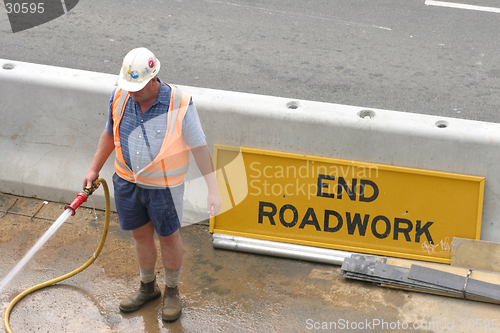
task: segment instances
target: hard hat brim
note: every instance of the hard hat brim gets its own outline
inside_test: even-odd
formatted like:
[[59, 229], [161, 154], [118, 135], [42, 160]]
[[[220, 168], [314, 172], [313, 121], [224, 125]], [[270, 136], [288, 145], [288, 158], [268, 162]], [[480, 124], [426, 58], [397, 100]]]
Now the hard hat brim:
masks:
[[123, 80], [123, 75], [121, 72], [120, 75], [118, 79], [118, 86], [122, 89], [129, 92], [136, 92], [144, 88], [151, 79], [140, 83], [134, 82], [130, 82], [124, 79]]

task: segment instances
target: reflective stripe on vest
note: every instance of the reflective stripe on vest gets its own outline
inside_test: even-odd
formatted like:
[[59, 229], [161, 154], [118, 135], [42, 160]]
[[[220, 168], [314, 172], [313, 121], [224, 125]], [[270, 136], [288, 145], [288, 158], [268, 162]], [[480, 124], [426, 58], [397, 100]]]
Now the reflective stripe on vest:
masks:
[[123, 178], [129, 181], [144, 185], [151, 188], [161, 188], [179, 185], [184, 181], [184, 177], [188, 170], [188, 166], [190, 149], [187, 145], [182, 136], [182, 122], [190, 100], [190, 96], [182, 93], [180, 90], [172, 86], [172, 94], [168, 114], [167, 129], [163, 143], [157, 156], [149, 165], [137, 173], [135, 173], [127, 166], [123, 157], [118, 130], [129, 95], [123, 93], [119, 87], [115, 93], [115, 98], [113, 102], [113, 130], [116, 153], [115, 154], [115, 168], [118, 175]]
[[151, 171], [153, 172], [144, 171], [140, 174], [144, 177], [157, 178], [166, 177], [170, 177], [182, 175], [188, 171], [188, 165], [187, 165], [180, 168], [172, 170], [160, 171]]
[[[124, 103], [128, 100], [129, 94], [128, 92], [127, 94], [121, 93], [120, 96], [117, 109], [117, 119], [119, 119], [123, 111], [124, 113], [124, 107], [126, 103]], [[120, 146], [122, 142], [118, 141], [116, 143], [115, 141], [115, 146]]]

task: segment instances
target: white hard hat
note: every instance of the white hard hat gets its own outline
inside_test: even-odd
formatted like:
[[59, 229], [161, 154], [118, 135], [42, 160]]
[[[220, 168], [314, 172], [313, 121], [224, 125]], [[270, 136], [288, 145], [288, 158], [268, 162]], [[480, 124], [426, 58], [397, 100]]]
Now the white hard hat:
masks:
[[150, 80], [156, 76], [160, 69], [160, 62], [151, 51], [143, 47], [132, 49], [125, 57], [124, 57], [118, 80], [118, 86], [125, 91], [134, 92], [141, 90]]

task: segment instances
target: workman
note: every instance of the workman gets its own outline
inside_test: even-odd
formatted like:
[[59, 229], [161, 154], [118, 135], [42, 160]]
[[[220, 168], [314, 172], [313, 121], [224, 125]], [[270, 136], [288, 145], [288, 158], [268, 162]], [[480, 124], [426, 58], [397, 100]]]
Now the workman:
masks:
[[115, 172], [113, 179], [115, 201], [121, 229], [130, 230], [134, 241], [141, 279], [139, 289], [120, 302], [119, 309], [124, 312], [137, 311], [144, 303], [161, 297], [161, 291], [156, 281], [155, 264], [158, 257], [154, 234], [158, 234], [161, 256], [165, 273], [165, 291], [163, 297], [162, 320], [173, 323], [180, 316], [182, 307], [178, 286], [183, 254], [183, 247], [179, 229], [182, 223], [184, 180], [191, 151], [208, 187], [207, 212], [213, 217], [220, 209], [221, 201], [217, 186], [210, 153], [192, 98], [176, 87], [162, 82], [157, 76], [160, 69], [160, 62], [151, 51], [145, 48], [132, 49], [124, 58], [118, 79], [118, 86], [111, 95], [108, 112], [108, 120], [99, 141], [95, 155], [83, 183], [85, 188], [90, 188], [110, 154], [115, 150]]

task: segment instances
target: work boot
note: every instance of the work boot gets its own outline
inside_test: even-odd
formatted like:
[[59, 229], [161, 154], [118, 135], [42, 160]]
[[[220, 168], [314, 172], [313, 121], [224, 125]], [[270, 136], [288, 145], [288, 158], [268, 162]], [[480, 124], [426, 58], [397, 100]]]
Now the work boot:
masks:
[[147, 283], [141, 282], [139, 290], [133, 293], [125, 299], [121, 301], [119, 307], [121, 311], [126, 312], [132, 312], [137, 310], [144, 304], [149, 301], [159, 298], [161, 295], [161, 291], [157, 284], [156, 279], [151, 282]]
[[170, 288], [166, 286], [165, 291], [163, 298], [162, 319], [167, 322], [173, 322], [178, 319], [181, 313], [182, 303], [179, 295], [179, 291], [177, 286], [174, 288]]

